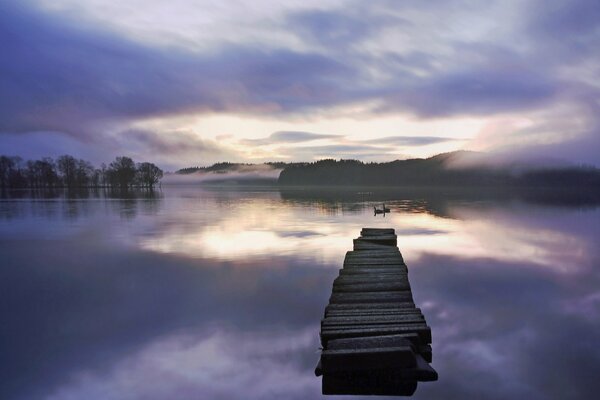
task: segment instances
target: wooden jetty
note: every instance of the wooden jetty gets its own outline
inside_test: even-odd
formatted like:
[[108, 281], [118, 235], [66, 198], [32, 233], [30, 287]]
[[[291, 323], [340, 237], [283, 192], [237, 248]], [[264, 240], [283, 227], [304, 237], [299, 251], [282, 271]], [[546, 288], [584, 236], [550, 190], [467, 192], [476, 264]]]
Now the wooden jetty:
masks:
[[346, 253], [344, 265], [334, 282], [329, 303], [325, 309], [320, 332], [322, 350], [315, 374], [322, 377], [322, 394], [385, 395], [413, 395], [419, 381], [435, 381], [438, 377], [437, 372], [428, 364], [432, 362], [431, 331], [420, 309], [415, 307], [410, 286], [407, 267], [397, 246], [397, 239], [394, 229], [363, 228], [360, 237], [354, 240], [354, 249]]

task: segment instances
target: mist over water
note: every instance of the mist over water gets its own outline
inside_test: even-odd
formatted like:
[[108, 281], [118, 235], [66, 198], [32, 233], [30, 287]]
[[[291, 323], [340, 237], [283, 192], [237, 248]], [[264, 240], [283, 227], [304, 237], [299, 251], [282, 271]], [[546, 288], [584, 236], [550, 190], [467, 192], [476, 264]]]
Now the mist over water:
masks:
[[[0, 399], [230, 399], [321, 399], [320, 379], [312, 374], [318, 358], [320, 320], [345, 253], [362, 227], [394, 227], [408, 268], [414, 298], [433, 331], [433, 364], [440, 376], [439, 382], [420, 384], [414, 398], [549, 399], [588, 399], [599, 393], [600, 347], [600, 210], [594, 201], [539, 196], [522, 199], [483, 193], [389, 192], [360, 190], [319, 192], [298, 189], [250, 188], [228, 189], [168, 186], [161, 191], [125, 195], [88, 192], [72, 196], [24, 192], [4, 194], [0, 202]], [[383, 203], [393, 211], [385, 216], [373, 216], [373, 206]]]

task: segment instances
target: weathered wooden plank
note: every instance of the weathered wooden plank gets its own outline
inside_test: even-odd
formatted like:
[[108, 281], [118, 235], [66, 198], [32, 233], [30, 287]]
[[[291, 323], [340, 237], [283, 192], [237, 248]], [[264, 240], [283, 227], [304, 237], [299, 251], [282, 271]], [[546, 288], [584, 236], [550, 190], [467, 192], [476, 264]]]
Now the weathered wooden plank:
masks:
[[395, 233], [395, 229], [391, 228], [362, 228], [361, 231], [361, 236], [380, 235], [384, 234], [385, 235], [394, 235]]
[[427, 345], [422, 345], [418, 346], [417, 351], [428, 363], [432, 363], [432, 349], [430, 345], [426, 344]]
[[375, 283], [398, 282], [404, 282], [409, 283], [407, 274], [399, 273], [394, 275], [388, 274], [381, 275], [375, 274], [370, 274], [354, 276], [339, 276], [334, 280], [333, 285], [355, 284], [364, 283]]
[[361, 235], [357, 238], [359, 239], [370, 240], [380, 240], [393, 239], [397, 238], [397, 235], [393, 234], [380, 233], [378, 234]]
[[333, 288], [333, 292], [337, 292], [341, 293], [346, 292], [383, 292], [406, 291], [410, 291], [410, 285], [405, 281], [391, 281], [389, 282], [380, 282], [358, 283], [342, 283], [334, 284]]
[[412, 380], [402, 379], [395, 370], [386, 370], [385, 373], [376, 375], [369, 371], [355, 371], [344, 373], [331, 373], [323, 376], [322, 383], [322, 395], [367, 395], [390, 396], [409, 396], [413, 395], [417, 387], [417, 380]]
[[397, 259], [403, 258], [400, 252], [388, 252], [378, 251], [374, 252], [368, 251], [356, 251], [354, 252], [349, 252], [345, 255], [345, 259], [355, 259], [359, 260], [366, 259], [379, 259], [381, 258], [386, 259], [390, 258]]
[[[359, 324], [337, 325], [321, 325], [321, 332], [341, 331], [348, 330], [372, 329], [387, 328], [394, 328], [409, 327], [419, 325], [424, 325], [427, 323], [422, 320], [409, 320], [404, 323], [400, 324], [396, 323], [371, 323]], [[361, 335], [364, 336], [369, 336], [367, 335]]]
[[407, 266], [403, 263], [399, 262], [379, 263], [376, 261], [372, 261], [369, 263], [363, 263], [345, 262], [343, 265], [344, 268], [355, 268], [353, 269], [367, 268], [372, 270], [377, 269], [395, 268], [401, 270], [395, 272], [402, 272], [407, 273], [408, 271]]
[[412, 308], [382, 308], [354, 310], [342, 310], [330, 309], [325, 311], [325, 316], [339, 316], [341, 317], [346, 316], [350, 316], [354, 315], [358, 316], [365, 315], [363, 316], [376, 315], [394, 315], [417, 314], [422, 314], [420, 309], [410, 307]]
[[405, 315], [409, 314], [422, 315], [421, 309], [416, 308], [409, 308], [405, 309], [392, 309], [370, 310], [330, 310], [324, 313], [324, 317], [347, 316], [376, 316], [380, 315], [384, 316], [389, 315]]
[[397, 259], [401, 259], [404, 257], [398, 252], [384, 252], [378, 251], [376, 252], [358, 251], [356, 252], [348, 252], [344, 257], [348, 260], [356, 260], [379, 259], [390, 259], [388, 258]]
[[330, 297], [330, 303], [371, 303], [394, 302], [398, 302], [413, 301], [412, 295], [410, 291], [403, 292], [367, 292], [345, 293], [333, 293]]
[[353, 264], [401, 264], [406, 265], [404, 261], [401, 257], [386, 257], [388, 258], [382, 257], [377, 258], [375, 257], [366, 257], [362, 258], [358, 257], [344, 257], [344, 263]]
[[401, 255], [400, 251], [397, 247], [393, 246], [389, 246], [376, 250], [363, 250], [357, 251], [351, 250], [347, 251], [345, 255], [350, 257], [355, 256], [360, 257], [371, 256], [375, 257], [382, 256], [392, 256]]
[[392, 302], [370, 303], [340, 303], [342, 304], [331, 303], [326, 306], [326, 311], [331, 310], [369, 310], [400, 309], [405, 309], [407, 308], [412, 309], [416, 308], [414, 303], [411, 299], [411, 301], [396, 301]]
[[345, 264], [355, 264], [353, 265], [366, 264], [368, 265], [373, 264], [399, 264], [406, 265], [403, 259], [399, 257], [394, 257], [384, 258], [382, 257], [378, 258], [364, 257], [366, 258], [351, 257], [347, 257], [343, 260]]
[[401, 252], [373, 251], [356, 251], [354, 252], [349, 252], [345, 256], [346, 259], [367, 259], [388, 258], [402, 258]]
[[[389, 305], [389, 303], [373, 303], [365, 304], [370, 307], [357, 308], [353, 307], [362, 304], [331, 304], [326, 307], [326, 311], [344, 314], [353, 314], [382, 313], [412, 313], [421, 312], [420, 308], [415, 307], [414, 303], [410, 302], [405, 303], [391, 303], [394, 305]], [[339, 308], [342, 306], [349, 306], [346, 308]]]
[[338, 325], [346, 325], [389, 324], [402, 324], [412, 322], [425, 323], [425, 319], [423, 315], [419, 314], [404, 314], [406, 315], [380, 316], [363, 316], [359, 317], [355, 316], [329, 316], [323, 319], [321, 323], [322, 327]]
[[323, 373], [326, 374], [344, 371], [360, 371], [378, 369], [397, 369], [414, 368], [416, 365], [416, 357], [411, 346], [401, 346], [381, 348], [353, 349], [338, 349], [334, 350], [328, 349], [323, 351], [321, 357], [321, 365]]
[[390, 346], [394, 346], [409, 345], [416, 349], [422, 347], [418, 334], [414, 333], [410, 333], [406, 334], [389, 335], [379, 336], [372, 336], [353, 338], [347, 338], [331, 340], [328, 343], [328, 349], [362, 348], [380, 348]]
[[421, 355], [417, 354], [415, 355], [416, 361], [416, 377], [418, 381], [434, 381], [438, 380], [438, 374]]
[[352, 329], [322, 329], [321, 334], [321, 342], [325, 347], [329, 340], [336, 339], [358, 337], [375, 336], [396, 334], [409, 333], [417, 333], [422, 343], [426, 344], [431, 343], [431, 332], [429, 327], [425, 324], [409, 324], [405, 325], [385, 326], [375, 326], [363, 327]]
[[376, 274], [379, 275], [383, 275], [390, 274], [388, 275], [408, 274], [406, 267], [400, 266], [395, 266], [395, 269], [388, 266], [383, 268], [379, 266], [370, 267], [368, 266], [350, 266], [347, 268], [340, 269], [339, 276], [354, 275], [361, 275], [365, 274], [372, 275]]
[[390, 246], [397, 246], [397, 239], [396, 235], [378, 235], [376, 236], [359, 237], [353, 240], [353, 244], [360, 243], [369, 243], [380, 244]]
[[384, 321], [395, 321], [400, 322], [404, 320], [408, 320], [417, 319], [424, 321], [424, 316], [420, 313], [402, 313], [404, 314], [370, 315], [332, 315], [325, 317], [322, 321], [329, 323], [337, 323], [342, 322], [347, 323], [360, 322], [373, 321], [371, 322]]
[[388, 249], [394, 245], [388, 245], [371, 243], [367, 242], [354, 242], [354, 244], [353, 248], [355, 251], [362, 250], [375, 250]]
[[347, 269], [356, 269], [367, 268], [371, 270], [376, 269], [397, 269], [396, 273], [402, 272], [406, 273], [408, 272], [407, 268], [405, 264], [396, 263], [382, 264], [378, 264], [374, 263], [370, 264], [359, 264], [345, 263], [343, 267]]
[[377, 276], [381, 273], [394, 274], [407, 276], [408, 272], [408, 268], [406, 268], [406, 265], [398, 264], [377, 264], [369, 265], [363, 264], [359, 265], [350, 264], [346, 265], [345, 264], [343, 269], [348, 270], [363, 270], [369, 273], [369, 276]]
[[374, 308], [372, 309], [361, 309], [357, 310], [337, 309], [327, 309], [324, 313], [324, 317], [335, 316], [366, 316], [389, 315], [402, 315], [413, 314], [418, 315], [422, 314], [419, 308]]

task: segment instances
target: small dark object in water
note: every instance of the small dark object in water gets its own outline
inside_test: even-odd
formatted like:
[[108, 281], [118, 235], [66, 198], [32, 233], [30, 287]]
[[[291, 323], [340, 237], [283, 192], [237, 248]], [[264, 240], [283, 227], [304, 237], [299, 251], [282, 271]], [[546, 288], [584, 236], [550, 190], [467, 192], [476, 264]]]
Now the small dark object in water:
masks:
[[385, 207], [385, 204], [382, 204], [382, 208], [380, 209], [379, 209], [374, 206], [374, 213], [375, 215], [379, 214], [383, 214], [390, 213], [390, 209]]

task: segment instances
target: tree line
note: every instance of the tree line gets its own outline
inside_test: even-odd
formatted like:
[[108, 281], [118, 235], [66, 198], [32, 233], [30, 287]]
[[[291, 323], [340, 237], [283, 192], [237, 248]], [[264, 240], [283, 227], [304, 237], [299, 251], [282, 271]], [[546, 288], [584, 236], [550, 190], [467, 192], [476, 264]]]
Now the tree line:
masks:
[[94, 167], [90, 162], [67, 155], [60, 156], [55, 160], [48, 157], [37, 160], [25, 160], [17, 156], [1, 156], [0, 157], [0, 188], [57, 188], [61, 187], [72, 188], [97, 187], [108, 187], [124, 189], [131, 187], [140, 187], [153, 188], [163, 176], [163, 171], [153, 163], [146, 162], [136, 163], [129, 157], [118, 157], [108, 165], [102, 163], [99, 168]]
[[590, 166], [574, 166], [538, 167], [520, 171], [515, 171], [508, 168], [498, 168], [479, 166], [456, 168], [448, 168], [445, 162], [447, 153], [425, 159], [412, 159], [381, 163], [365, 163], [355, 160], [339, 160], [328, 159], [302, 165], [287, 166], [281, 173], [277, 182], [281, 185], [352, 186], [413, 187], [427, 186], [436, 187], [477, 187], [550, 188], [600, 190], [600, 170]]

